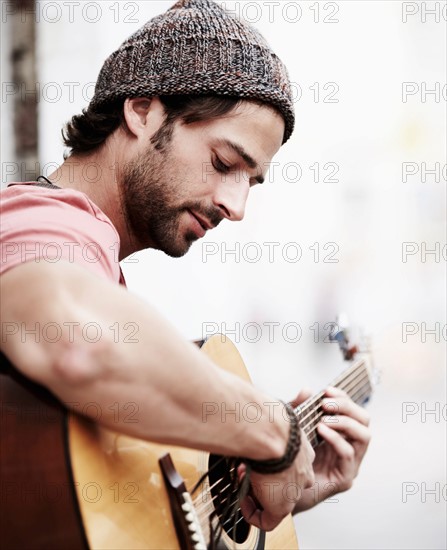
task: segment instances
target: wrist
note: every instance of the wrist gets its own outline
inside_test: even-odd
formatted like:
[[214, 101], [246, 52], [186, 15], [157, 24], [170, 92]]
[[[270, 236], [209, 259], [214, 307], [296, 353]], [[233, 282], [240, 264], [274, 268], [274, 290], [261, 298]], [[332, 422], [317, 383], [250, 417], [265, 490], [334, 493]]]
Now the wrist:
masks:
[[291, 405], [289, 404], [283, 404], [284, 408], [284, 415], [287, 420], [287, 437], [285, 447], [283, 442], [279, 457], [277, 453], [267, 459], [240, 458], [252, 471], [263, 474], [274, 474], [282, 472], [288, 469], [293, 463], [300, 449], [301, 439], [300, 429], [298, 419]]

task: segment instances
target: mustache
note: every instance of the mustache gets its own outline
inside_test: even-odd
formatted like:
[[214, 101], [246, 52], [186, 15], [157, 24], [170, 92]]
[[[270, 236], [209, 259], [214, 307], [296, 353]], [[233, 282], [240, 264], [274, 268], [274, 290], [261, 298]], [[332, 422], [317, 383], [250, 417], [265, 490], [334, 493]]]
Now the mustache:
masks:
[[216, 228], [225, 218], [217, 207], [211, 206], [206, 206], [199, 203], [190, 203], [184, 208], [187, 210], [192, 210], [202, 217], [206, 219]]

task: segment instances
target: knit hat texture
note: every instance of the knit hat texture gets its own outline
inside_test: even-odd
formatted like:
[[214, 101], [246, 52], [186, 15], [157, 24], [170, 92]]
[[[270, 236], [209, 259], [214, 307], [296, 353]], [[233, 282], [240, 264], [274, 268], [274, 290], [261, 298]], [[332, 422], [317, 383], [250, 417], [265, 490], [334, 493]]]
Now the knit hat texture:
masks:
[[260, 100], [277, 108], [284, 118], [285, 124], [284, 142], [288, 140], [293, 131], [295, 119], [291, 88], [286, 67], [271, 49], [265, 39], [257, 30], [228, 12], [211, 0], [180, 0], [166, 12], [150, 20], [122, 44], [105, 62], [100, 72], [90, 107], [95, 109], [115, 99], [128, 97], [189, 94], [234, 96], [246, 99]]

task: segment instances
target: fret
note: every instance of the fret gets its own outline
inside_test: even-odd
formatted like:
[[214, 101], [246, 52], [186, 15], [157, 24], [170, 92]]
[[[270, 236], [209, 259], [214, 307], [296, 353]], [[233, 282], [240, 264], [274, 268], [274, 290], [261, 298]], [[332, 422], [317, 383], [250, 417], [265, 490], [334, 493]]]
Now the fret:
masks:
[[[210, 474], [214, 467], [219, 467], [220, 460], [214, 466], [210, 466], [210, 471], [208, 475], [209, 484], [194, 500], [202, 531], [206, 540], [210, 540], [211, 532], [215, 532], [222, 528], [229, 537], [232, 530], [245, 524], [238, 503], [238, 490], [230, 483], [226, 473], [217, 471], [215, 478]], [[356, 403], [363, 404], [372, 392], [372, 381], [370, 377], [368, 355], [361, 355], [357, 360], [349, 359], [349, 367], [332, 381], [330, 385], [341, 389]], [[317, 427], [323, 416], [330, 416], [330, 412], [322, 409], [322, 401], [326, 397], [323, 390], [296, 408], [295, 411], [312, 447], [315, 448], [323, 442], [318, 432]], [[351, 348], [346, 348], [345, 352], [352, 358]], [[339, 413], [335, 409], [334, 414]]]
[[[347, 393], [350, 398], [358, 404], [364, 403], [370, 396], [372, 392], [372, 387], [367, 362], [364, 358], [356, 361], [329, 385], [339, 388]], [[302, 428], [306, 434], [312, 447], [316, 447], [321, 441], [316, 428], [322, 417], [330, 415], [330, 412], [322, 409], [322, 402], [325, 397], [325, 393], [321, 391], [296, 408], [295, 412], [298, 416]]]

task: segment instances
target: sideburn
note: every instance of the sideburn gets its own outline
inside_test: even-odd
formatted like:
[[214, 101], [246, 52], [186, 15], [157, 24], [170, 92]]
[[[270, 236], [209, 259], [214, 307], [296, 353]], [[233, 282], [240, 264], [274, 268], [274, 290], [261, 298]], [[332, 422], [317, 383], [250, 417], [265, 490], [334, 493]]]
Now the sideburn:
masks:
[[164, 151], [172, 139], [174, 128], [174, 121], [167, 119], [166, 121], [157, 131], [152, 137], [150, 141], [156, 150], [160, 152]]

